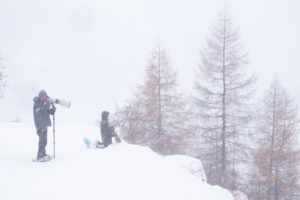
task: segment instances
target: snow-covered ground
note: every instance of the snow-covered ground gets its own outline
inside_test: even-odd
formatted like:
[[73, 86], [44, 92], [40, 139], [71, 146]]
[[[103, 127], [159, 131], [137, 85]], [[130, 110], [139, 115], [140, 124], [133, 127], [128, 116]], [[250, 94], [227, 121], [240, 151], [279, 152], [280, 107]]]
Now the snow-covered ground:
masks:
[[[176, 200], [233, 200], [232, 195], [228, 191], [216, 186], [212, 186], [204, 182], [205, 174], [201, 168], [201, 162], [185, 156], [161, 156], [155, 153], [148, 148], [124, 143], [112, 145], [105, 149], [87, 149], [82, 139], [86, 137], [93, 139], [100, 137], [98, 127], [80, 126], [67, 126], [57, 125], [56, 130], [56, 158], [50, 162], [40, 163], [32, 162], [32, 158], [36, 157], [38, 138], [33, 124], [26, 124], [6, 122], [0, 122], [0, 200], [56, 200], [102, 199], [109, 200], [113, 199], [148, 200], [165, 200], [169, 199]], [[48, 137], [47, 153], [52, 155], [52, 129], [48, 128]]]

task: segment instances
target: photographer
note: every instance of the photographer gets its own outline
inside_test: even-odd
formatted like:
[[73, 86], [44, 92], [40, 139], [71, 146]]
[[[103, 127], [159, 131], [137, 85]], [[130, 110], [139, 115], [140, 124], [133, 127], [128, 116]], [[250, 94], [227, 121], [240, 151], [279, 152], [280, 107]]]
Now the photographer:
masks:
[[111, 144], [112, 144], [112, 140], [114, 129], [114, 127], [111, 127], [108, 121], [109, 112], [108, 111], [104, 111], [102, 112], [101, 129], [101, 134], [102, 142], [101, 144], [105, 146], [103, 147], [106, 147]]
[[33, 111], [35, 125], [39, 139], [39, 144], [38, 149], [37, 160], [39, 160], [48, 159], [50, 156], [46, 154], [46, 150], [45, 148], [47, 144], [47, 127], [52, 125], [51, 124], [50, 115], [54, 115], [56, 108], [52, 105], [51, 107], [50, 99], [47, 95], [46, 91], [45, 90], [41, 90], [38, 95], [39, 96], [32, 99], [34, 100]]

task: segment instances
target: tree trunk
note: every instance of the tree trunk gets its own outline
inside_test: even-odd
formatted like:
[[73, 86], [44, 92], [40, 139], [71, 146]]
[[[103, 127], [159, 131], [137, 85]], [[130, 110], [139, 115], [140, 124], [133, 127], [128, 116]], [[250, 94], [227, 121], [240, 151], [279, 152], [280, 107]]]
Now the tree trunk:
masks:
[[225, 63], [226, 65], [225, 59], [226, 41], [226, 29], [225, 18], [225, 14], [224, 17], [224, 31], [223, 50], [223, 89], [222, 110], [222, 125], [223, 123], [222, 130], [222, 170], [221, 175], [222, 181], [221, 179], [221, 183], [223, 186], [226, 181], [225, 182], [226, 166], [226, 78], [225, 80], [226, 74], [226, 68]]
[[158, 53], [158, 134], [160, 138], [161, 136], [161, 124], [162, 126], [161, 117], [162, 119], [161, 112], [161, 50], [159, 46]]
[[268, 200], [270, 200], [271, 196], [271, 192], [273, 183], [273, 175], [272, 171], [273, 165], [273, 157], [274, 139], [275, 134], [276, 112], [276, 102], [277, 90], [277, 86], [275, 85], [273, 97], [273, 110], [272, 127], [271, 143], [270, 148], [270, 158], [269, 167], [268, 178], [269, 178], [268, 182], [267, 199]]

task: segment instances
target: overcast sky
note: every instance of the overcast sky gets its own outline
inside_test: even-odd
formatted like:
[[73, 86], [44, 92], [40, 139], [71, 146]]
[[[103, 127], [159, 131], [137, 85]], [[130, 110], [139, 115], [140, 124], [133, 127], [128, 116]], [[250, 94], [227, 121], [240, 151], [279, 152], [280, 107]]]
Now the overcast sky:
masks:
[[72, 101], [71, 109], [58, 108], [57, 119], [63, 122], [75, 123], [84, 122], [93, 123], [103, 109], [113, 112], [116, 105], [122, 106], [126, 100], [130, 98], [135, 85], [142, 82], [144, 77], [144, 71], [150, 51], [158, 44], [163, 43], [169, 53], [174, 68], [178, 71], [179, 81], [186, 93], [190, 93], [192, 89], [195, 69], [199, 60], [199, 50], [209, 36], [210, 30], [217, 17], [218, 11], [223, 8], [225, 1], [233, 15], [240, 32], [241, 43], [249, 53], [250, 61], [249, 70], [256, 73], [259, 79], [257, 87], [261, 90], [265, 90], [276, 73], [283, 84], [291, 93], [298, 103], [300, 99], [300, 13], [300, 1], [295, 0], [141, 0], [51, 0], [46, 1], [30, 0], [0, 0], [0, 49], [10, 86], [6, 94], [6, 98], [0, 101], [0, 119], [20, 117], [23, 121], [32, 122], [32, 98], [37, 95], [40, 89], [45, 89], [51, 97]]

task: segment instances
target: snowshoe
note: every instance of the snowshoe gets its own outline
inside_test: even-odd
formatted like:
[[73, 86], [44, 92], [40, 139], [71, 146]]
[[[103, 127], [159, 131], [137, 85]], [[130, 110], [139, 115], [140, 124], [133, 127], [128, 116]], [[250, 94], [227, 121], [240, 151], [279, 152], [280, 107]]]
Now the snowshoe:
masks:
[[52, 157], [48, 155], [45, 156], [41, 158], [37, 158], [31, 160], [34, 162], [45, 162], [49, 161], [54, 157]]
[[96, 140], [93, 142], [87, 138], [83, 138], [83, 140], [87, 148], [98, 148], [102, 149], [106, 147], [103, 143]]

